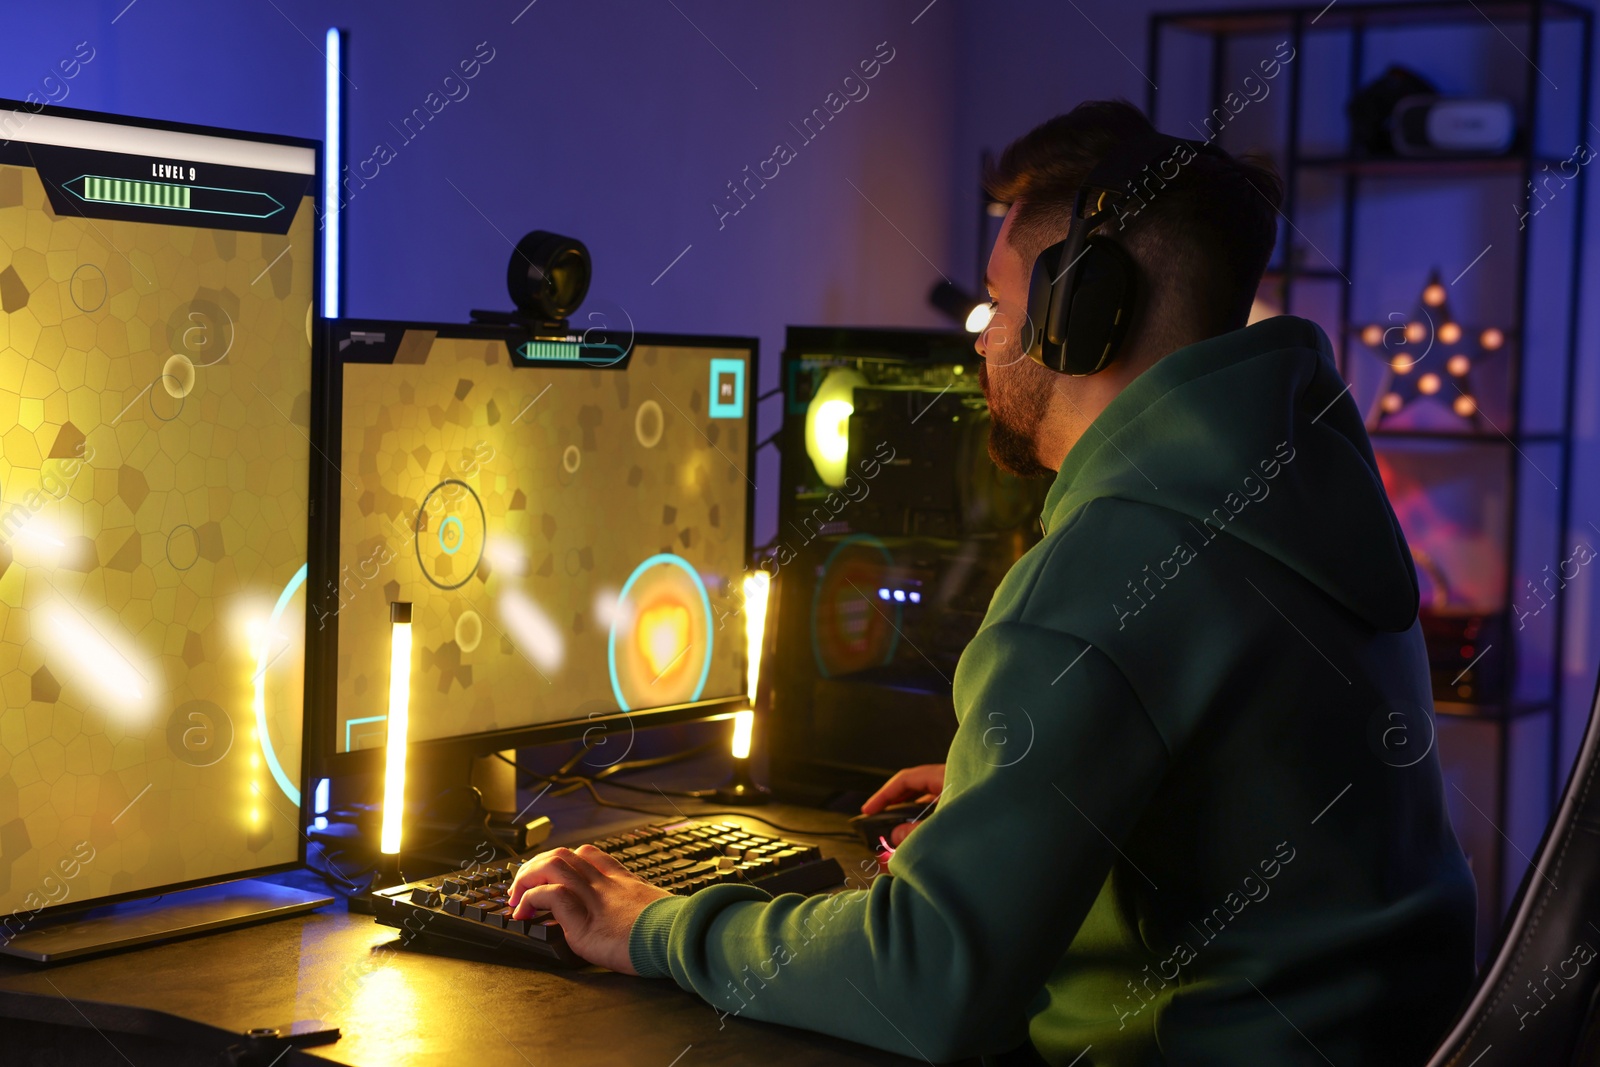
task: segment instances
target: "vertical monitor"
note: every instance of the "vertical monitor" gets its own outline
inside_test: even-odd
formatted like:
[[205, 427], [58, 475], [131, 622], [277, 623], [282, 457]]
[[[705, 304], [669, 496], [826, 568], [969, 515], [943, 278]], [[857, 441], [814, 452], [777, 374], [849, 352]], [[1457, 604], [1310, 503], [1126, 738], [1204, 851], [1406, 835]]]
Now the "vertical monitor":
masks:
[[122, 119], [0, 101], [0, 742], [0, 922], [14, 935], [41, 911], [285, 868], [299, 860], [312, 364], [312, 301], [316, 283], [316, 143]]
[[338, 633], [332, 754], [382, 747], [387, 735], [391, 602], [410, 602], [414, 645], [408, 735], [411, 742], [481, 739], [490, 747], [580, 735], [594, 723], [618, 724], [624, 741], [634, 726], [744, 698], [745, 666], [742, 582], [749, 556], [751, 416], [754, 340], [639, 335], [628, 345], [599, 351], [573, 342], [517, 340], [483, 327], [341, 321], [333, 325], [330, 348], [337, 360], [337, 474], [339, 570], [312, 625]]

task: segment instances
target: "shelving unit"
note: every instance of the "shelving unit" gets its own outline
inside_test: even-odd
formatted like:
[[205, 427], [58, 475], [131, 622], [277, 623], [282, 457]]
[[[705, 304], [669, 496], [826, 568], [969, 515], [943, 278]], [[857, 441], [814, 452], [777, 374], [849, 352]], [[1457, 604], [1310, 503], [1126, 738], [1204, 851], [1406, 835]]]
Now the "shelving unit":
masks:
[[[1500, 682], [1466, 700], [1445, 699], [1436, 680], [1436, 722], [1452, 816], [1479, 879], [1481, 950], [1525, 870], [1565, 778], [1573, 737], [1563, 738], [1561, 715], [1563, 603], [1518, 617], [1516, 607], [1534, 580], [1568, 557], [1573, 449], [1572, 428], [1586, 171], [1563, 181], [1551, 206], [1523, 220], [1506, 252], [1507, 207], [1451, 215], [1420, 209], [1380, 246], [1361, 217], [1418, 195], [1468, 202], [1503, 190], [1512, 206], [1595, 132], [1589, 123], [1592, 11], [1577, 4], [1544, 0], [1424, 0], [1381, 4], [1333, 4], [1153, 15], [1149, 24], [1147, 110], [1159, 128], [1187, 137], [1218, 109], [1267, 42], [1287, 41], [1296, 55], [1273, 88], [1279, 100], [1246, 123], [1223, 123], [1217, 139], [1229, 151], [1266, 150], [1282, 173], [1285, 191], [1279, 249], [1261, 290], [1278, 308], [1322, 323], [1359, 404], [1376, 403], [1373, 382], [1389, 369], [1359, 338], [1360, 327], [1415, 304], [1424, 278], [1407, 288], [1388, 267], [1428, 239], [1453, 252], [1475, 225], [1479, 243], [1502, 250], [1487, 263], [1451, 260], [1481, 293], [1510, 295], [1502, 321], [1471, 324], [1503, 328], [1504, 396], [1494, 400], [1507, 417], [1477, 429], [1437, 420], [1405, 426], [1368, 425], [1380, 462], [1456, 471], [1424, 485], [1415, 511], [1398, 509], [1414, 548], [1428, 549], [1434, 495], [1451, 500], [1466, 480], [1488, 486], [1482, 514], [1504, 523], [1492, 558], [1453, 576], [1469, 585], [1495, 570], [1492, 595], [1476, 607], [1501, 634], [1503, 659]], [[1344, 103], [1395, 61], [1439, 82], [1443, 95], [1507, 96], [1517, 110], [1519, 138], [1508, 156], [1408, 158], [1367, 155], [1344, 117]], [[1459, 42], [1454, 51], [1396, 47], [1424, 31]]]

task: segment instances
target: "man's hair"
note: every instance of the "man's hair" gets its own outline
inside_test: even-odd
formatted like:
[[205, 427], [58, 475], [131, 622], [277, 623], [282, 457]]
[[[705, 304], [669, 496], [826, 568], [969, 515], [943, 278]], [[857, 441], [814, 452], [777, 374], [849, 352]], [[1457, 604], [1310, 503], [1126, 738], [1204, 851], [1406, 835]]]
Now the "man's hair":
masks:
[[[1234, 158], [1218, 149], [1153, 160], [1125, 201], [1118, 221], [1097, 231], [1123, 242], [1140, 266], [1147, 281], [1147, 298], [1167, 320], [1161, 333], [1199, 331], [1197, 340], [1240, 328], [1247, 322], [1253, 299], [1276, 241], [1276, 219], [1282, 195], [1281, 183], [1268, 161], [1248, 156]], [[1118, 143], [1150, 134], [1154, 127], [1131, 103], [1119, 101], [1089, 101], [1039, 126], [1009, 145], [984, 176], [985, 190], [993, 200], [1016, 207], [1010, 230], [1011, 245], [1030, 266], [1041, 250], [1067, 236], [1076, 193], [1091, 171]]]

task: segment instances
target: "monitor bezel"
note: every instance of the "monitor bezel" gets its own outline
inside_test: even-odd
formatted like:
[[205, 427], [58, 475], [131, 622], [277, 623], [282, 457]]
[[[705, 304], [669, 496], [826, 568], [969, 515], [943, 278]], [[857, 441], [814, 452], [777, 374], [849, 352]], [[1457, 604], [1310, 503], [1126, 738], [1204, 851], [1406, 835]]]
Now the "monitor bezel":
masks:
[[[0, 914], [0, 923], [11, 916], [27, 914], [29, 923], [180, 891], [297, 870], [306, 867], [310, 800], [310, 740], [312, 685], [311, 658], [313, 636], [310, 610], [306, 614], [304, 686], [302, 696], [301, 756], [298, 786], [301, 792], [295, 828], [296, 855], [293, 860], [83, 899], [69, 899], [34, 909], [17, 908]], [[224, 139], [311, 149], [314, 153], [314, 167], [307, 184], [313, 212], [319, 224], [323, 216], [322, 192], [326, 150], [321, 140], [288, 135], [272, 134], [28, 102], [0, 96], [0, 109], [166, 132], [190, 133]], [[324, 336], [319, 301], [323, 278], [322, 241], [313, 241], [311, 306], [313, 322], [308, 373], [313, 435], [324, 375], [319, 365], [320, 340]], [[308, 588], [315, 566], [316, 543], [314, 533], [317, 510], [314, 443], [308, 462], [306, 489], [308, 513], [306, 559]], [[277, 818], [283, 817], [269, 800]], [[12, 143], [0, 138], [0, 144]]]
[[[324, 408], [320, 409], [323, 462], [312, 465], [322, 476], [318, 490], [321, 544], [316, 556], [327, 569], [308, 572], [308, 587], [326, 591], [339, 569], [340, 494], [337, 475], [329, 476], [342, 454], [343, 368], [347, 362], [371, 366], [370, 360], [341, 358], [332, 337], [336, 330], [416, 330], [432, 332], [439, 338], [496, 341], [526, 340], [527, 332], [516, 327], [400, 320], [342, 318], [323, 321], [321, 339], [325, 354]], [[592, 732], [624, 725], [633, 730], [724, 718], [750, 706], [747, 696], [740, 694], [685, 703], [445, 737], [410, 741], [406, 749], [412, 758], [424, 756], [482, 757], [504, 750], [580, 740]], [[315, 778], [381, 773], [385, 749], [377, 747], [339, 753], [337, 703], [338, 613], [326, 615], [336, 621], [323, 629], [311, 655], [313, 609], [308, 599], [308, 680], [315, 674], [317, 694], [308, 700], [307, 764]], [[755, 458], [760, 360], [759, 338], [742, 336], [639, 332], [632, 335], [633, 345], [748, 350], [750, 368], [746, 383], [745, 522], [743, 553], [746, 567], [754, 564], [755, 493], [753, 480]], [[575, 365], [550, 369], [578, 372], [595, 368]]]

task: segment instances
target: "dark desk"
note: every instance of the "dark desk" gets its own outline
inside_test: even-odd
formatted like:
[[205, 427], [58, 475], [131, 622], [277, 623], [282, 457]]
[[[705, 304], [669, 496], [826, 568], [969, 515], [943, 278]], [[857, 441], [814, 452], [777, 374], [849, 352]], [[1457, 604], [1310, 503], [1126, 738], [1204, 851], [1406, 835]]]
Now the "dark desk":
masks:
[[[319, 1017], [342, 1033], [337, 1043], [282, 1051], [274, 1067], [302, 1064], [396, 1065], [431, 1064], [465, 1067], [630, 1063], [650, 1067], [709, 1067], [713, 1065], [905, 1064], [917, 1062], [820, 1035], [731, 1017], [723, 1021], [710, 1006], [667, 980], [645, 980], [595, 969], [561, 972], [503, 965], [491, 954], [433, 955], [400, 948], [397, 931], [345, 911], [341, 902], [313, 914], [43, 969], [8, 959], [0, 964], [0, 1062], [44, 1066], [86, 1063], [149, 1065], [230, 1062], [220, 1053], [249, 1030]], [[561, 840], [603, 836], [607, 828], [653, 821], [650, 816], [589, 807], [553, 814]], [[771, 804], [757, 813], [794, 828], [843, 829], [843, 817], [810, 809]], [[858, 843], [817, 837], [846, 867], [869, 855]], [[679, 801], [691, 817], [711, 806]]]

